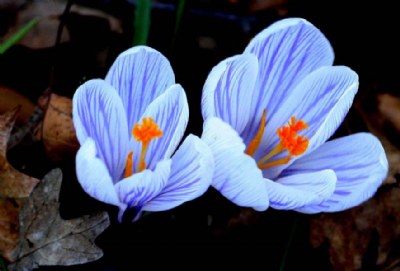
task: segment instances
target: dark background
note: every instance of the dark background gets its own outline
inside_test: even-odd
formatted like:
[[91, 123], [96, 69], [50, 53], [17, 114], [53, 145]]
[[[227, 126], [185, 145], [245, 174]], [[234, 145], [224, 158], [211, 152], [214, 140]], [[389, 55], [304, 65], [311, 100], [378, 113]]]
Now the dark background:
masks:
[[[54, 162], [46, 156], [40, 143], [26, 143], [14, 148], [9, 155], [10, 161], [17, 167], [23, 167], [26, 172], [39, 178], [56, 166], [63, 168], [64, 179], [61, 194], [61, 214], [65, 220], [100, 210], [109, 211], [112, 225], [95, 240], [104, 252], [104, 257], [95, 262], [78, 266], [62, 267], [42, 267], [37, 270], [132, 270], [159, 266], [184, 269], [237, 267], [247, 269], [278, 270], [288, 246], [285, 270], [332, 270], [326, 247], [312, 248], [309, 241], [309, 223], [311, 216], [290, 212], [270, 210], [260, 213], [233, 205], [212, 188], [200, 198], [169, 211], [147, 214], [134, 224], [127, 222], [120, 224], [116, 221], [117, 210], [88, 197], [82, 190], [76, 180], [73, 161]], [[284, 14], [273, 6], [267, 9], [255, 11], [249, 9], [250, 1], [220, 1], [188, 1], [177, 37], [173, 42], [176, 1], [160, 1], [154, 4], [148, 45], [160, 51], [169, 58], [176, 74], [176, 81], [183, 86], [187, 94], [191, 112], [187, 133], [201, 134], [202, 122], [200, 107], [201, 90], [208, 73], [214, 65], [225, 58], [242, 52], [251, 37], [276, 20], [286, 17], [302, 17], [310, 21], [324, 33], [331, 42], [336, 56], [335, 65], [347, 65], [360, 75], [360, 88], [356, 99], [379, 92], [387, 92], [398, 95], [400, 54], [398, 12], [393, 1], [344, 1], [290, 0], [283, 6]], [[71, 35], [71, 41], [54, 47], [35, 50], [17, 45], [0, 57], [0, 84], [14, 89], [35, 101], [48, 88], [61, 95], [71, 97], [83, 78], [87, 79], [104, 76], [117, 54], [131, 46], [133, 31], [133, 4], [125, 1], [75, 1], [110, 13], [124, 22], [124, 34], [111, 33], [106, 20], [70, 13], [66, 19], [66, 27]], [[365, 126], [357, 116], [351, 115], [352, 131], [366, 130]], [[106, 62], [99, 65], [96, 54], [107, 47]], [[12, 22], [13, 12], [0, 14], [4, 22]], [[376, 270], [372, 266], [364, 265], [363, 270]], [[346, 134], [347, 129], [339, 129], [338, 134]], [[55, 71], [51, 78], [50, 72], [53, 66]]]

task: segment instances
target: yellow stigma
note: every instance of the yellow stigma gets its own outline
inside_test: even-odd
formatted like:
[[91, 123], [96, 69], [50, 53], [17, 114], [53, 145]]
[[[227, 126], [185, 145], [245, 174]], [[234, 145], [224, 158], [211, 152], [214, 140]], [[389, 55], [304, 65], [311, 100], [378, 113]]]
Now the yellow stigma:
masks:
[[[132, 131], [133, 136], [137, 141], [142, 143], [142, 147], [141, 151], [138, 165], [137, 172], [143, 171], [146, 167], [145, 157], [149, 144], [152, 140], [157, 138], [162, 137], [163, 133], [159, 126], [154, 122], [153, 118], [147, 117], [142, 119], [142, 124], [136, 123]], [[124, 178], [131, 176], [133, 173], [133, 157], [132, 159], [133, 152], [130, 152], [127, 158], [125, 171]]]
[[[281, 128], [277, 129], [277, 134], [280, 139], [280, 143], [267, 154], [258, 161], [257, 164], [260, 169], [265, 169], [271, 167], [288, 163], [291, 160], [292, 156], [297, 156], [303, 154], [307, 150], [309, 142], [308, 138], [304, 136], [298, 135], [298, 132], [308, 128], [307, 123], [300, 119], [296, 119], [296, 117], [292, 116], [285, 126], [284, 124]], [[258, 148], [262, 138], [264, 132], [266, 121], [266, 111], [264, 109], [259, 128], [257, 133], [253, 139], [249, 144], [245, 152], [252, 157]], [[286, 151], [290, 154], [282, 158], [270, 161], [271, 158], [285, 151]]]

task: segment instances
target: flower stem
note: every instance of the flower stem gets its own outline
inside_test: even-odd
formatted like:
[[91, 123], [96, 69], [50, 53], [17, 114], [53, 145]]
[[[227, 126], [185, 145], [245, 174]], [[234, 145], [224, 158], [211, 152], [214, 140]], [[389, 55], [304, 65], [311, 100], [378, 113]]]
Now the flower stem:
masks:
[[284, 271], [288, 254], [292, 245], [296, 230], [297, 230], [299, 219], [298, 215], [296, 214], [290, 231], [289, 235], [284, 252], [282, 257], [281, 262], [279, 269], [279, 271]]

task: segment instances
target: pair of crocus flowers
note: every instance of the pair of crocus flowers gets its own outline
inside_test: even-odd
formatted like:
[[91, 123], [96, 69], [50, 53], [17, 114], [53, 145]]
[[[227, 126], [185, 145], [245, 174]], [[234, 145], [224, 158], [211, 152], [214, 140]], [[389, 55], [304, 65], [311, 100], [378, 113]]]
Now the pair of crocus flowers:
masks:
[[204, 123], [202, 136], [188, 135], [177, 148], [182, 139], [188, 120], [188, 104], [184, 90], [175, 80], [173, 71], [167, 59], [155, 50], [144, 46], [134, 47], [120, 54], [110, 69], [105, 79], [90, 80], [79, 87], [73, 98], [73, 118], [78, 139], [81, 145], [76, 158], [77, 177], [84, 190], [91, 196], [99, 200], [119, 207], [121, 216], [127, 208], [134, 208], [138, 211], [160, 211], [170, 209], [202, 195], [211, 185], [235, 204], [263, 211], [269, 207], [306, 213], [331, 212], [340, 211], [358, 205], [372, 196], [386, 176], [388, 168], [387, 160], [380, 142], [370, 133], [360, 133], [328, 141], [348, 112], [358, 88], [358, 75], [345, 66], [332, 66], [334, 57], [333, 51], [327, 39], [317, 28], [304, 19], [291, 18], [278, 21], [257, 35], [249, 44], [243, 53], [224, 60], [212, 69], [203, 87], [202, 108]]

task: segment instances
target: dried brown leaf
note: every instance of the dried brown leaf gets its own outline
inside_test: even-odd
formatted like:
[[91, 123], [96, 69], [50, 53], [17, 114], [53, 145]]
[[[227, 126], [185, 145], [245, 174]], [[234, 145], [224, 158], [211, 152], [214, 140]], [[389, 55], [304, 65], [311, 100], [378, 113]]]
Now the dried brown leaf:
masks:
[[19, 221], [18, 218], [19, 212], [21, 205], [21, 199], [29, 196], [32, 190], [39, 181], [20, 172], [9, 164], [6, 157], [7, 143], [19, 109], [19, 107], [0, 115], [0, 250], [5, 258], [8, 260], [12, 260], [10, 253], [16, 246], [18, 242]]
[[61, 160], [65, 158], [74, 158], [79, 146], [76, 136], [72, 118], [72, 100], [69, 98], [57, 95], [52, 93], [49, 98], [47, 109], [44, 117], [42, 131], [42, 139], [48, 156], [55, 160]]
[[29, 119], [35, 108], [35, 105], [27, 98], [14, 90], [8, 88], [0, 85], [0, 114], [2, 114], [11, 110], [12, 110], [18, 106], [22, 106], [18, 114], [16, 122], [21, 124], [25, 124]]
[[20, 217], [21, 225], [21, 236], [23, 236], [18, 247], [14, 252], [17, 258], [16, 262], [9, 266], [10, 271], [15, 270], [21, 271], [30, 270], [38, 266], [61, 265], [68, 265], [81, 264], [99, 259], [103, 254], [102, 250], [94, 244], [95, 238], [105, 230], [109, 225], [109, 219], [107, 213], [103, 212], [84, 216], [74, 219], [68, 220], [64, 220], [60, 217], [59, 210], [59, 194], [62, 178], [61, 170], [55, 169], [48, 173], [41, 182], [34, 190], [23, 206]]

